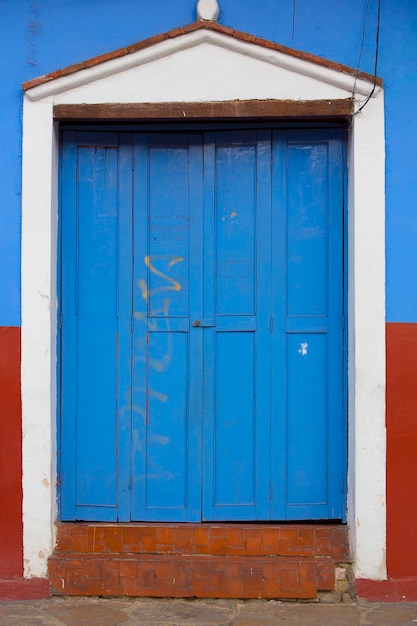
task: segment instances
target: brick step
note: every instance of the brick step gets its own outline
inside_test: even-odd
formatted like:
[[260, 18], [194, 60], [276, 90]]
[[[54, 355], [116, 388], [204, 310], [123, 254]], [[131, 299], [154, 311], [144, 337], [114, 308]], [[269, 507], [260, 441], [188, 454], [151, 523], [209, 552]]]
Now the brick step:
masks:
[[87, 554], [158, 554], [236, 556], [328, 556], [338, 561], [349, 561], [347, 527], [343, 525], [287, 524], [283, 525], [248, 524], [150, 524], [64, 523], [57, 526], [57, 545], [55, 553]]
[[49, 575], [53, 595], [62, 595], [237, 598], [275, 598], [314, 599], [319, 591], [334, 591], [336, 563], [349, 563], [346, 526], [337, 525], [191, 524], [113, 524], [71, 523], [58, 525], [57, 546], [49, 562]]
[[49, 562], [49, 574], [53, 595], [177, 597], [226, 598], [277, 598], [308, 599], [315, 598], [318, 591], [333, 591], [335, 584], [335, 565], [330, 557], [254, 557], [228, 556], [132, 555], [86, 555], [80, 556], [53, 556]]

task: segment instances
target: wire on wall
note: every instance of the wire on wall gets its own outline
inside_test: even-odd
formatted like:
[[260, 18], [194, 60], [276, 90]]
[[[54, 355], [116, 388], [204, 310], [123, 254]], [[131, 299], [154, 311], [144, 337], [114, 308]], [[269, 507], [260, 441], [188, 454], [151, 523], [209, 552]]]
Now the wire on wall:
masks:
[[292, 40], [294, 39], [295, 33], [295, 25], [296, 7], [296, 0], [293, 0], [293, 4], [292, 23]]
[[365, 11], [363, 20], [362, 33], [360, 50], [357, 67], [352, 94], [352, 101], [354, 100], [356, 89], [357, 80], [360, 69], [361, 63], [364, 47], [366, 28], [367, 21], [369, 9], [370, 0], [366, 0]]
[[[367, 104], [375, 92], [377, 81], [378, 71], [379, 49], [380, 26], [381, 14], [381, 0], [377, 0], [377, 19], [375, 39], [375, 50], [374, 75], [374, 83], [371, 91], [366, 99], [357, 111], [353, 113], [353, 117], [359, 114]], [[359, 58], [352, 95], [352, 100], [354, 102], [356, 86], [364, 45], [366, 25], [369, 7], [369, 0], [367, 0], [366, 5], [362, 36], [361, 48]]]

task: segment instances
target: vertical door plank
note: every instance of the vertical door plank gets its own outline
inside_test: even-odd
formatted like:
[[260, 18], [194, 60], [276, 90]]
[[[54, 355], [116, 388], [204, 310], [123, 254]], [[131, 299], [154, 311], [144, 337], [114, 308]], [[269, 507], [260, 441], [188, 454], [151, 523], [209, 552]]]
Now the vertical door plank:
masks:
[[207, 134], [205, 152], [205, 247], [208, 252], [205, 256], [205, 317], [214, 323], [204, 329], [204, 377], [205, 383], [204, 406], [204, 519], [261, 519], [269, 516], [268, 488], [269, 484], [269, 410], [262, 410], [268, 405], [269, 383], [264, 387], [265, 366], [268, 374], [268, 358], [265, 336], [268, 331], [264, 319], [257, 320], [259, 288], [257, 282], [263, 270], [268, 277], [268, 238], [270, 230], [265, 228], [261, 219], [258, 225], [258, 202], [267, 215], [269, 206], [268, 183], [270, 170], [268, 154], [269, 138], [255, 131], [242, 131]]
[[[328, 430], [327, 383], [327, 333], [317, 335], [314, 328], [318, 320], [327, 326], [328, 304], [328, 217], [330, 208], [328, 194], [328, 139], [316, 139], [306, 134], [291, 133], [287, 138], [287, 319], [297, 326], [291, 328], [294, 332], [287, 337], [287, 363], [288, 375], [287, 398], [287, 504], [289, 514], [292, 509], [310, 505], [325, 506], [328, 502], [328, 449], [327, 440]], [[301, 328], [301, 322], [308, 325]]]
[[329, 518], [346, 518], [345, 492], [347, 464], [346, 444], [347, 422], [346, 410], [347, 406], [346, 394], [347, 388], [347, 334], [344, 327], [344, 292], [343, 287], [345, 274], [343, 245], [344, 237], [343, 227], [344, 223], [344, 150], [343, 131], [334, 129], [328, 131], [329, 142], [328, 153], [329, 183], [329, 202], [331, 207], [329, 218], [329, 314], [328, 340], [329, 344], [328, 363], [328, 401], [329, 421], [328, 428], [329, 462]]
[[133, 305], [132, 299], [133, 281], [133, 196], [132, 181], [133, 159], [133, 133], [121, 133], [120, 138], [118, 175], [119, 179], [118, 192], [118, 254], [117, 307], [118, 324], [117, 359], [117, 445], [118, 516], [118, 521], [131, 521], [131, 482], [132, 464], [131, 459], [132, 437], [132, 327]]
[[[68, 416], [64, 399], [63, 420], [75, 420], [72, 442], [74, 449], [75, 475], [75, 519], [117, 519], [116, 418], [117, 301], [118, 215], [118, 134], [77, 133], [77, 171], [75, 203], [69, 203], [70, 197], [64, 200], [64, 227], [71, 221], [71, 226], [63, 231], [63, 238], [73, 238], [67, 245], [73, 252], [64, 256], [63, 279], [63, 317], [68, 318], [66, 304], [71, 308], [70, 301], [75, 302], [72, 323], [64, 326], [63, 341], [63, 366], [71, 365], [72, 371], [65, 379], [64, 389], [72, 378], [76, 388], [67, 391], [72, 392], [76, 399], [72, 406], [73, 414]], [[65, 363], [64, 352], [72, 351], [73, 364]]]
[[[138, 137], [135, 176], [135, 223], [134, 314], [135, 320], [133, 386], [134, 419], [133, 424], [133, 516], [140, 519], [184, 521], [200, 519], [201, 498], [200, 475], [194, 470], [199, 459], [200, 438], [198, 432], [201, 416], [201, 394], [195, 384], [201, 378], [201, 338], [190, 334], [190, 314], [201, 315], [201, 246], [198, 242], [201, 217], [202, 173], [201, 139], [197, 136], [155, 136]], [[147, 237], [143, 232], [145, 223], [149, 225]]]
[[60, 434], [61, 438], [60, 447], [60, 498], [61, 506], [60, 515], [62, 520], [72, 520], [76, 518], [76, 484], [75, 480], [76, 466], [75, 448], [76, 436], [76, 353], [74, 349], [76, 345], [76, 315], [75, 311], [76, 277], [76, 224], [75, 213], [77, 190], [77, 154], [76, 131], [68, 131], [62, 135], [61, 158], [61, 236], [62, 240], [61, 255], [61, 296], [60, 307], [63, 325], [61, 333], [60, 392]]
[[272, 138], [272, 214], [271, 235], [272, 239], [271, 262], [272, 271], [271, 290], [271, 303], [273, 323], [271, 337], [271, 408], [270, 412], [271, 428], [271, 518], [277, 520], [286, 520], [287, 485], [286, 481], [287, 463], [286, 455], [287, 445], [287, 370], [286, 357], [287, 347], [286, 322], [287, 304], [286, 300], [287, 284], [287, 210], [287, 168], [286, 131], [274, 130]]
[[343, 188], [341, 151], [342, 141], [340, 130], [336, 136], [327, 130], [318, 131], [292, 131], [276, 134], [274, 173], [276, 194], [274, 200], [280, 226], [273, 226], [277, 231], [285, 229], [285, 254], [279, 250], [274, 256], [273, 265], [286, 276], [286, 282], [274, 283], [274, 304], [286, 343], [282, 346], [282, 334], [274, 338], [273, 389], [280, 385], [282, 393], [275, 393], [273, 405], [274, 480], [282, 502], [274, 503], [275, 515], [289, 519], [342, 518], [341, 487], [343, 475], [342, 447], [343, 437], [343, 384], [342, 323], [343, 305], [342, 194]]
[[272, 156], [271, 145], [272, 135], [270, 131], [258, 131], [257, 193], [257, 217], [256, 240], [257, 257], [256, 272], [257, 287], [256, 296], [257, 327], [256, 390], [256, 442], [257, 458], [256, 462], [257, 520], [271, 519], [271, 501], [272, 497], [271, 480], [271, 369], [273, 319], [272, 314], [272, 282], [274, 278], [272, 271], [272, 249], [275, 243], [272, 237], [272, 204], [271, 200], [272, 188], [271, 163]]

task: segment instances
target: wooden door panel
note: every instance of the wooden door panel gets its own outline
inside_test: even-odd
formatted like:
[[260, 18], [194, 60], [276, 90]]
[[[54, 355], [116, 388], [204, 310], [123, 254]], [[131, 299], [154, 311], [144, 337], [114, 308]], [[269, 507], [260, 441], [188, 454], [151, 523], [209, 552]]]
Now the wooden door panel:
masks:
[[118, 193], [118, 138], [116, 133], [69, 133], [64, 162], [64, 189], [69, 191], [62, 215], [64, 269], [62, 281], [62, 305], [64, 329], [61, 354], [64, 377], [61, 394], [62, 408], [62, 479], [65, 485], [65, 496], [62, 501], [62, 519], [117, 519], [117, 419], [116, 415], [117, 379], [117, 325]]
[[204, 466], [203, 516], [205, 520], [231, 520], [269, 519], [269, 380], [265, 381], [264, 376], [268, 377], [269, 337], [267, 318], [270, 309], [261, 307], [266, 293], [257, 287], [261, 272], [269, 279], [268, 255], [270, 230], [267, 226], [270, 216], [270, 172], [269, 163], [270, 133], [263, 131], [241, 131], [207, 134], [205, 148], [205, 248], [204, 293], [205, 316], [215, 322], [204, 330]]
[[273, 223], [273, 240], [277, 240], [282, 232], [281, 245], [273, 248], [273, 314], [275, 319], [272, 349], [272, 447], [273, 517], [279, 519], [335, 519], [343, 517], [342, 485], [343, 467], [343, 335], [343, 144], [341, 131], [317, 130], [313, 131], [276, 131], [274, 142], [273, 183], [273, 213], [277, 216]]
[[61, 519], [166, 521], [338, 519], [344, 516], [343, 480], [345, 469], [343, 282], [343, 131], [318, 129], [314, 130], [247, 130], [197, 133], [65, 132], [62, 153], [62, 231], [61, 450]]
[[[201, 430], [201, 394], [195, 386], [198, 378], [201, 386], [201, 339], [190, 331], [192, 315], [201, 317], [201, 233], [197, 231], [201, 222], [202, 176], [202, 159], [201, 136], [161, 135], [136, 137], [135, 203], [134, 208], [135, 224], [133, 365], [132, 401], [133, 411], [133, 439], [132, 518], [159, 521], [185, 521], [201, 519], [200, 454], [201, 438], [196, 431]], [[193, 372], [193, 387], [188, 383]]]

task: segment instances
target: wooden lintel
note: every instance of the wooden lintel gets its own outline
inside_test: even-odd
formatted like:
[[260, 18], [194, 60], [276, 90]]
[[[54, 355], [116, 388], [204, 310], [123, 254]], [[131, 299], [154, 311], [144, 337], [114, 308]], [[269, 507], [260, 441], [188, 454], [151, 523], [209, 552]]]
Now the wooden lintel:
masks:
[[62, 104], [54, 106], [54, 119], [59, 120], [81, 120], [86, 121], [109, 120], [166, 120], [207, 119], [219, 118], [223, 119], [248, 118], [266, 119], [281, 118], [291, 119], [332, 118], [348, 118], [352, 112], [352, 99], [346, 99], [332, 100], [291, 101], [287, 100], [243, 100], [186, 103], [178, 102], [171, 103], [93, 104]]

